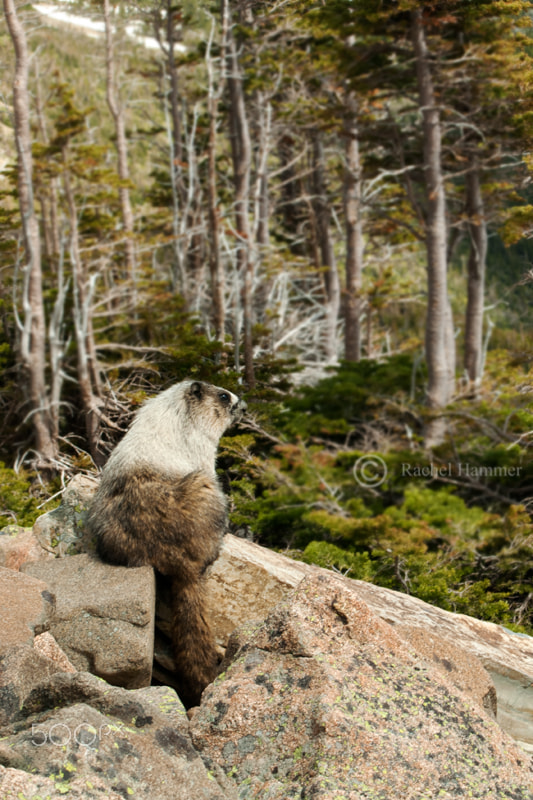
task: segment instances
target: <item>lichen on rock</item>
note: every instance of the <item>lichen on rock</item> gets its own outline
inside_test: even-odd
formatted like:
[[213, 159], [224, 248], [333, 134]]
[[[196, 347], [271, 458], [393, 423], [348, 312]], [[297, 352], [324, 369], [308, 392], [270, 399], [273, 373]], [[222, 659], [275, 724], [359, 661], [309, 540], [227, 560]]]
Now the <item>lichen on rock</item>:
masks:
[[352, 589], [333, 576], [310, 577], [271, 612], [264, 624], [239, 639], [234, 658], [221, 680], [209, 687], [191, 724], [193, 742], [202, 755], [218, 763], [238, 786], [239, 797], [275, 800], [306, 797], [377, 800], [469, 797], [489, 800], [528, 800], [531, 796], [531, 783], [525, 756], [501, 730], [491, 717], [396, 634], [391, 626], [376, 617]]

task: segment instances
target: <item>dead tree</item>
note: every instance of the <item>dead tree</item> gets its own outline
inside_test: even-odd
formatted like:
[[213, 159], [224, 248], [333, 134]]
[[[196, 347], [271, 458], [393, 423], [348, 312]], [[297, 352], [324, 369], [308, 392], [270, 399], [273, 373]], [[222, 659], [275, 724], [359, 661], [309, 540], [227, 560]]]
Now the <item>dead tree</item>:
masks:
[[121, 103], [117, 86], [111, 13], [109, 0], [103, 0], [105, 32], [106, 72], [106, 95], [107, 103], [114, 121], [118, 162], [118, 172], [120, 180], [119, 193], [123, 226], [126, 237], [125, 248], [127, 274], [131, 281], [135, 284], [135, 270], [134, 218], [128, 184], [130, 179], [128, 160], [127, 144], [124, 109]]
[[227, 46], [227, 81], [229, 93], [229, 112], [234, 188], [234, 208], [237, 243], [237, 270], [242, 288], [241, 294], [244, 336], [244, 376], [248, 387], [252, 388], [255, 384], [252, 331], [253, 319], [253, 285], [254, 263], [252, 248], [252, 240], [249, 213], [250, 205], [251, 140], [243, 84], [243, 80], [239, 61], [236, 42], [230, 25], [228, 25]]
[[470, 251], [468, 261], [468, 286], [465, 322], [464, 366], [469, 380], [474, 391], [478, 390], [482, 375], [483, 361], [483, 330], [484, 294], [486, 263], [488, 240], [482, 193], [481, 189], [479, 164], [473, 159], [471, 167], [465, 178], [467, 223], [470, 240]]
[[[437, 411], [445, 407], [450, 400], [454, 390], [455, 374], [455, 345], [453, 333], [453, 321], [447, 286], [447, 226], [446, 201], [442, 163], [442, 135], [440, 111], [435, 94], [423, 21], [423, 12], [420, 7], [412, 12], [412, 35], [415, 59], [419, 105], [422, 118], [422, 129], [424, 142], [423, 159], [427, 211], [425, 223], [428, 285], [428, 299], [425, 346], [428, 372], [427, 398], [429, 407]], [[439, 417], [427, 427], [426, 444], [430, 446], [439, 442], [444, 434], [444, 421]]]
[[91, 298], [94, 282], [86, 273], [80, 251], [78, 227], [78, 215], [68, 162], [66, 145], [63, 149], [63, 187], [68, 210], [69, 224], [69, 254], [73, 279], [73, 318], [77, 350], [77, 365], [78, 383], [81, 397], [88, 443], [93, 460], [98, 463], [98, 444], [100, 420], [100, 410], [103, 404], [100, 377], [98, 371], [91, 313]]
[[215, 31], [215, 20], [213, 19], [206, 50], [206, 62], [208, 78], [208, 106], [209, 128], [208, 153], [208, 177], [207, 181], [208, 199], [209, 248], [209, 266], [213, 309], [212, 318], [217, 340], [223, 342], [225, 333], [225, 305], [224, 301], [225, 287], [225, 274], [221, 253], [219, 209], [218, 205], [216, 159], [218, 114], [220, 100], [223, 92], [225, 81], [225, 48], [228, 25], [228, 5], [227, 0], [223, 0], [222, 7], [222, 20], [220, 66], [219, 86], [215, 87], [214, 66], [214, 60], [212, 54], [212, 48]]
[[361, 326], [362, 276], [364, 247], [362, 217], [362, 173], [359, 148], [359, 135], [357, 121], [357, 107], [354, 95], [350, 93], [347, 98], [348, 110], [344, 133], [346, 139], [345, 152], [344, 185], [344, 203], [346, 234], [346, 286], [344, 308], [345, 330], [345, 360], [356, 362], [361, 358]]
[[338, 356], [337, 347], [337, 326], [340, 308], [340, 284], [337, 266], [330, 229], [331, 209], [327, 195], [326, 186], [323, 144], [319, 133], [314, 133], [313, 138], [313, 205], [316, 229], [316, 236], [325, 291], [326, 318], [325, 333], [325, 355], [326, 361], [332, 363], [336, 361]]
[[[52, 265], [60, 252], [60, 239], [59, 224], [57, 176], [53, 175], [48, 177], [47, 185], [41, 185], [39, 192], [39, 198], [41, 209], [45, 256]], [[35, 56], [35, 104], [37, 115], [38, 126], [42, 141], [45, 145], [49, 145], [49, 137], [46, 124], [39, 65], [39, 58]]]
[[46, 324], [43, 297], [43, 285], [39, 225], [35, 210], [34, 200], [30, 121], [30, 101], [28, 89], [29, 55], [25, 31], [17, 15], [14, 0], [3, 0], [4, 12], [8, 29], [15, 51], [15, 74], [13, 87], [14, 123], [17, 154], [19, 203], [22, 221], [22, 230], [24, 246], [24, 261], [23, 311], [19, 341], [19, 355], [24, 378], [23, 385], [27, 385], [35, 448], [38, 454], [36, 465], [46, 470], [53, 470], [58, 453], [57, 432], [46, 382]]

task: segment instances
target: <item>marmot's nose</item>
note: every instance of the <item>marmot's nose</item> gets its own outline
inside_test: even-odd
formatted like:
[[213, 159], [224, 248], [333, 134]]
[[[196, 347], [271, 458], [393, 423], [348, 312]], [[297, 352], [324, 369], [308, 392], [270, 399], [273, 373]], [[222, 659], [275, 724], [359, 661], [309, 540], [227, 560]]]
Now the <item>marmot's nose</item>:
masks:
[[245, 413], [247, 409], [247, 404], [244, 400], [240, 400], [233, 406], [232, 410], [235, 412]]

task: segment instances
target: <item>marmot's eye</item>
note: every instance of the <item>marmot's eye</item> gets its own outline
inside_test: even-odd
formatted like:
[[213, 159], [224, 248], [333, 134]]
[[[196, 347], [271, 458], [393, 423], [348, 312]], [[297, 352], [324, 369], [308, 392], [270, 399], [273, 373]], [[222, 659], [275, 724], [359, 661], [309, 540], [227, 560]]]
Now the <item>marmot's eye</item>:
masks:
[[219, 398], [221, 402], [225, 404], [229, 404], [230, 400], [230, 396], [229, 394], [225, 392], [221, 392], [220, 394], [219, 392]]

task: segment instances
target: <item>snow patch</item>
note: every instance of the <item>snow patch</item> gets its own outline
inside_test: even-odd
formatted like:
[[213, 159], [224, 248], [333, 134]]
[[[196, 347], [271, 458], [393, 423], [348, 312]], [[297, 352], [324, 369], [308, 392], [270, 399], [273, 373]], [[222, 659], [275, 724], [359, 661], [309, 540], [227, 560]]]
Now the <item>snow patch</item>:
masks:
[[[87, 17], [70, 13], [60, 8], [58, 4], [39, 3], [34, 5], [35, 10], [44, 17], [52, 24], [63, 25], [75, 28], [91, 38], [98, 38], [104, 34], [105, 30], [105, 26], [103, 21], [94, 20]], [[143, 35], [140, 23], [131, 22], [125, 28], [126, 33], [129, 37], [148, 49], [152, 49], [159, 50], [159, 44], [155, 38]], [[174, 48], [178, 53], [187, 51], [184, 45], [177, 43]]]

